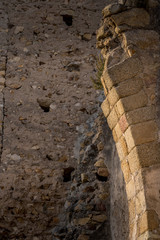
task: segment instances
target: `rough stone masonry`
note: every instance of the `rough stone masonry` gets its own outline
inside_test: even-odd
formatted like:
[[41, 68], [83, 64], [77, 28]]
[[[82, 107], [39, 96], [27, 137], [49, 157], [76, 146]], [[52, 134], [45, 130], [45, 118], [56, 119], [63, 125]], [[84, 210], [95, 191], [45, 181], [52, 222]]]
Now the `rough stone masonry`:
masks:
[[0, 170], [0, 240], [35, 240], [76, 239], [83, 240], [105, 238], [110, 237], [109, 220], [109, 173], [105, 163], [104, 148], [104, 138], [103, 131], [108, 131], [108, 146], [106, 150], [109, 159], [112, 158], [112, 151], [113, 145], [111, 136], [100, 110], [100, 105], [104, 99], [102, 91], [94, 89], [90, 76], [94, 77], [97, 52], [95, 48], [96, 40], [96, 31], [100, 23], [101, 13], [107, 1], [82, 0], [78, 1], [72, 0], [62, 0], [58, 1], [50, 0], [1, 0], [0, 5], [0, 125], [0, 153], [1, 157]]

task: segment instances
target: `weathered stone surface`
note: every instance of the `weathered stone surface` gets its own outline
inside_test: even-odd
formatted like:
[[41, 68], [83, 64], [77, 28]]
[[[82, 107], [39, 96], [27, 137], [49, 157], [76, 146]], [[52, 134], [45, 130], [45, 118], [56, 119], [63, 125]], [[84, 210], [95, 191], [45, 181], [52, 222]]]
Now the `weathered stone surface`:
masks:
[[120, 117], [124, 112], [128, 112], [135, 109], [141, 108], [146, 106], [148, 102], [148, 100], [147, 96], [143, 90], [142, 89], [139, 93], [120, 99], [117, 103], [117, 110]]
[[109, 173], [107, 168], [105, 167], [106, 168], [102, 167], [101, 167], [97, 170], [99, 171], [97, 172], [99, 176], [106, 177], [108, 177]]
[[126, 80], [127, 81], [122, 82], [115, 88], [117, 93], [120, 99], [121, 98], [126, 97], [137, 93], [141, 90], [143, 86], [143, 82], [141, 78], [136, 77], [135, 78]]
[[139, 59], [138, 58], [130, 57], [132, 58], [128, 58], [121, 62], [107, 69], [105, 69], [105, 71], [103, 75], [106, 85], [108, 88], [109, 89], [113, 88], [111, 87], [119, 83], [132, 78], [136, 76], [136, 75], [142, 71], [142, 65]]
[[102, 168], [106, 167], [105, 162], [104, 164], [104, 160], [99, 160], [93, 165], [96, 167], [100, 167]]
[[157, 139], [157, 126], [155, 122], [156, 121], [150, 121], [146, 122], [133, 125], [130, 126], [125, 133], [125, 136], [126, 140], [129, 150], [130, 151], [133, 147], [144, 143], [151, 142]]
[[137, 45], [135, 46], [141, 49], [158, 49], [159, 45], [159, 35], [156, 31], [148, 30], [143, 30], [137, 29], [139, 30], [129, 31], [128, 31], [122, 34], [122, 35], [124, 39], [124, 46], [126, 47], [130, 45]]
[[113, 21], [114, 19], [115, 24], [119, 26], [120, 25], [126, 24], [130, 26], [135, 28], [144, 27], [148, 25], [149, 25], [150, 21], [150, 17], [147, 11], [142, 8], [133, 8], [131, 9], [112, 16]]
[[147, 121], [151, 120], [155, 118], [156, 111], [155, 106], [150, 106], [148, 107], [144, 107], [136, 109], [132, 111], [127, 112], [126, 115], [127, 121], [129, 125], [135, 124], [138, 123]]
[[159, 222], [158, 217], [155, 211], [151, 210], [147, 211], [141, 216], [141, 217], [138, 222], [138, 236], [144, 233], [145, 231], [150, 230], [158, 229], [159, 225]]
[[124, 137], [122, 136], [116, 144], [117, 149], [121, 162], [128, 154], [128, 149], [126, 141]]
[[108, 100], [109, 99], [105, 99], [101, 105], [101, 107], [105, 117], [109, 117], [108, 116], [110, 112], [110, 106]]
[[136, 191], [135, 186], [134, 179], [131, 179], [126, 185], [126, 191], [128, 199], [128, 200], [133, 199], [131, 198], [135, 197]]
[[118, 117], [116, 112], [115, 109], [116, 108], [113, 108], [110, 113], [108, 117], [107, 116], [107, 121], [110, 128], [113, 129], [118, 121]]
[[130, 167], [127, 161], [126, 160], [125, 158], [121, 163], [121, 167], [123, 172], [125, 181], [126, 183], [130, 181], [131, 177], [131, 174]]
[[121, 4], [120, 4], [114, 3], [116, 4], [110, 4], [106, 6], [103, 10], [103, 16], [106, 17], [111, 16], [109, 15], [115, 14], [121, 11], [122, 11], [123, 7]]

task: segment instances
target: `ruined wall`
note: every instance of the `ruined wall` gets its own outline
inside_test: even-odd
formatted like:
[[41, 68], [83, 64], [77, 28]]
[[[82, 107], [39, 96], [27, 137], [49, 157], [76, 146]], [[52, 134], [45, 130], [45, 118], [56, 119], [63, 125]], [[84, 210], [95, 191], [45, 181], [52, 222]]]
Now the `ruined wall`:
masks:
[[[159, 227], [160, 213], [160, 204], [159, 200], [160, 184], [160, 154], [158, 108], [159, 110], [159, 79], [160, 57], [158, 19], [159, 4], [155, 1], [150, 2], [138, 1], [127, 1], [120, 4], [116, 3], [107, 6], [103, 11], [103, 23], [97, 33], [98, 47], [102, 49], [101, 52], [105, 60], [105, 64], [103, 74], [101, 78], [103, 85], [106, 98], [102, 105], [102, 109], [112, 132], [120, 160], [121, 167], [124, 176], [128, 203], [129, 225], [129, 235], [124, 239], [160, 239], [160, 231]], [[111, 226], [113, 239], [117, 239], [116, 236], [120, 230]], [[123, 224], [119, 223], [123, 230]]]

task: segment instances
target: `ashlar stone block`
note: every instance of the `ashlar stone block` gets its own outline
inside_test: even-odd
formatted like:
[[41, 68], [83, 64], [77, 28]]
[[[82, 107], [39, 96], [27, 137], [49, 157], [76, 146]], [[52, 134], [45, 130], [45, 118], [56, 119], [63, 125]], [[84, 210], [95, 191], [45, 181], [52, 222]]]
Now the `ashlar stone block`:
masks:
[[130, 57], [132, 58], [128, 58], [108, 68], [107, 67], [106, 65], [104, 73], [103, 75], [107, 88], [110, 89], [114, 86], [118, 84], [119, 83], [132, 78], [136, 76], [136, 75], [142, 71], [142, 65], [139, 59], [140, 58]]
[[122, 12], [118, 14], [114, 15], [111, 16], [112, 20], [116, 23], [115, 24], [119, 26], [120, 25], [126, 24], [127, 25], [135, 28], [144, 27], [148, 25], [149, 25], [150, 21], [150, 17], [146, 10], [142, 8], [133, 8], [127, 11]]
[[142, 90], [136, 94], [123, 98], [118, 101], [116, 105], [117, 105], [118, 115], [121, 116], [124, 112], [128, 112], [135, 109], [141, 108], [146, 106], [148, 102], [148, 98], [144, 91]]
[[157, 126], [155, 121], [147, 121], [147, 122], [135, 124], [136, 125], [132, 125], [126, 130], [125, 135], [126, 140], [129, 151], [135, 146], [149, 142], [151, 142], [157, 139], [157, 133], [158, 131]]

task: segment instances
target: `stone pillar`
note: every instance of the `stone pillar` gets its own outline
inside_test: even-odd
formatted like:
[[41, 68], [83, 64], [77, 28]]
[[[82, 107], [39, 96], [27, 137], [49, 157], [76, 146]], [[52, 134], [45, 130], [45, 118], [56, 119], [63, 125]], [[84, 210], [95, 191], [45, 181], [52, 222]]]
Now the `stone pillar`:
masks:
[[102, 48], [101, 52], [105, 60], [104, 70], [101, 79], [103, 85], [106, 98], [102, 104], [102, 109], [107, 120], [108, 124], [112, 131], [121, 163], [121, 167], [124, 175], [126, 186], [126, 191], [128, 200], [129, 218], [129, 239], [136, 240], [160, 239], [160, 150], [160, 134], [158, 120], [158, 90], [160, 63], [160, 57], [159, 34], [151, 25], [150, 14], [143, 8], [136, 8], [135, 5], [127, 6], [124, 4], [116, 4], [114, 3], [106, 7], [103, 11], [103, 23], [97, 33], [97, 47]]

